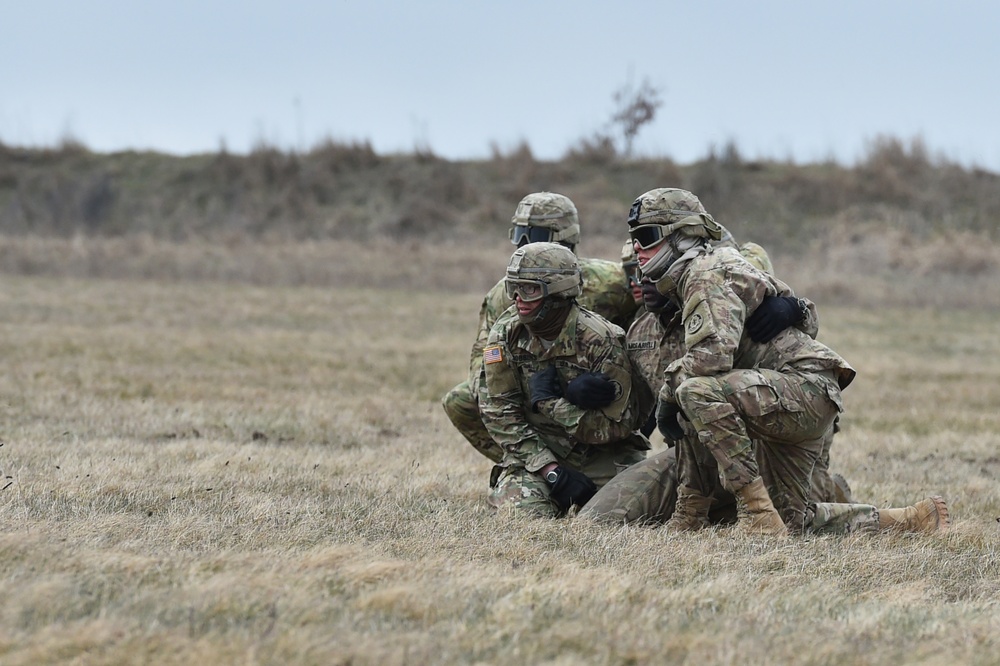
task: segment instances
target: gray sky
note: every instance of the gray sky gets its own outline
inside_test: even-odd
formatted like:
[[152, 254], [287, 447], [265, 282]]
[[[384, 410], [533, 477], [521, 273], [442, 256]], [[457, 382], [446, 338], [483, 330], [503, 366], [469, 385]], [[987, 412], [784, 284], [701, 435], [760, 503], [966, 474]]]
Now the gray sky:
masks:
[[506, 151], [525, 140], [539, 159], [558, 158], [572, 145], [601, 128], [613, 112], [612, 93], [623, 85], [645, 80], [663, 92], [659, 118], [637, 137], [636, 152], [690, 162], [733, 139], [745, 156], [813, 161], [832, 157], [850, 165], [876, 135], [923, 139], [931, 154], [1000, 172], [1000, 1], [847, 0], [553, 1], [418, 0], [389, 2], [349, 0], [0, 0], [0, 141], [16, 145], [53, 145], [69, 134], [97, 151], [147, 148], [181, 154], [217, 150], [223, 140], [230, 150], [242, 152], [262, 140], [280, 147], [308, 148], [326, 136], [340, 141], [369, 140], [378, 153], [409, 151], [422, 145], [451, 160], [488, 156], [492, 142]]

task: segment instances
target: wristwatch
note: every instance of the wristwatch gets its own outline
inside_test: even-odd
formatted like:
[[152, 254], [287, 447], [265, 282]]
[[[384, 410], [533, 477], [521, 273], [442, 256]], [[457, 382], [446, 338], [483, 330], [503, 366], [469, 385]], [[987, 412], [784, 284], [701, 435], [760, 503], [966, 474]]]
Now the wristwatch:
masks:
[[553, 484], [558, 480], [559, 474], [559, 469], [560, 468], [556, 467], [546, 473], [544, 476], [545, 479], [548, 483]]

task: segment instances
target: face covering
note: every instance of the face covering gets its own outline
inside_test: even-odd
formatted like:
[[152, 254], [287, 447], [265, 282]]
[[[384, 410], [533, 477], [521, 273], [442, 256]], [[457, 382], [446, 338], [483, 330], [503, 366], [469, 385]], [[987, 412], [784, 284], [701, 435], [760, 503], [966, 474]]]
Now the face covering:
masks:
[[552, 340], [556, 338], [564, 325], [573, 302], [572, 300], [553, 297], [546, 297], [539, 308], [526, 317], [519, 316], [520, 322], [527, 327], [532, 334], [547, 340]]
[[662, 312], [667, 306], [671, 302], [669, 298], [659, 292], [656, 285], [649, 279], [644, 277], [641, 283], [641, 287], [644, 307], [648, 311], [656, 313]]
[[656, 253], [648, 262], [641, 266], [642, 275], [653, 281], [660, 279], [679, 254], [675, 249], [670, 238], [667, 238], [660, 244]]

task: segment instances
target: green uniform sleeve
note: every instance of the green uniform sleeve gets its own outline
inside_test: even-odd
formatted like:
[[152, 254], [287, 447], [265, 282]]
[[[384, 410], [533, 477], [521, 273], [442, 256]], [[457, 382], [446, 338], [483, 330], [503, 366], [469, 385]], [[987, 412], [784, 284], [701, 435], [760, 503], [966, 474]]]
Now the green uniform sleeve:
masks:
[[505, 339], [507, 329], [501, 323], [491, 333], [483, 352], [483, 380], [480, 384], [479, 403], [482, 420], [489, 434], [506, 452], [505, 463], [516, 461], [533, 473], [557, 459], [549, 449], [545, 447], [537, 430], [528, 420], [525, 409], [530, 409], [528, 397], [524, 392], [519, 370], [513, 362]]
[[733, 368], [734, 357], [740, 341], [746, 316], [746, 308], [742, 294], [738, 293], [731, 275], [721, 270], [698, 275], [684, 286], [682, 297], [683, 303], [681, 324], [684, 328], [685, 354], [667, 367], [661, 398], [673, 402], [675, 389], [687, 379], [694, 376], [712, 376], [727, 372]]
[[624, 270], [619, 263], [598, 259], [580, 259], [580, 265], [583, 282], [583, 292], [577, 300], [579, 305], [600, 315], [609, 321], [625, 329], [629, 326], [639, 307], [631, 293]]

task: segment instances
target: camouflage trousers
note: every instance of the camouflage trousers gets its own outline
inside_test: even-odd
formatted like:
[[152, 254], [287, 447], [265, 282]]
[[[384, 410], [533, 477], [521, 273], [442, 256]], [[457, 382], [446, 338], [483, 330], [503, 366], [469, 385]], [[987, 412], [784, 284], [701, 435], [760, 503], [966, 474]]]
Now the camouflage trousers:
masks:
[[713, 490], [708, 481], [709, 470], [698, 469], [702, 446], [715, 458], [723, 486], [735, 495], [758, 475], [763, 478], [771, 499], [791, 533], [803, 533], [812, 522], [816, 511], [813, 490], [813, 472], [825, 449], [828, 453], [835, 420], [841, 409], [840, 390], [831, 373], [780, 372], [768, 370], [737, 370], [717, 376], [691, 378], [681, 384], [675, 392], [681, 409], [697, 432], [697, 438], [684, 438], [678, 445], [679, 482], [707, 494]]
[[473, 393], [469, 381], [464, 381], [449, 391], [442, 399], [442, 405], [451, 422], [474, 448], [495, 463], [499, 463], [503, 459], [504, 451], [490, 436], [482, 420], [479, 409], [478, 400]]
[[824, 437], [823, 447], [814, 467], [812, 475], [812, 498], [814, 502], [853, 503], [852, 493], [849, 485], [842, 475], [830, 473], [830, 454], [835, 434], [840, 431], [838, 416]]
[[[530, 472], [520, 465], [503, 466], [499, 465], [494, 468], [494, 476], [491, 480], [491, 490], [487, 498], [488, 505], [498, 509], [508, 509], [545, 517], [558, 517], [562, 512], [550, 496], [550, 486], [537, 472]], [[570, 461], [558, 460], [559, 464], [568, 466], [587, 475], [600, 488], [604, 486], [622, 471], [645, 459], [646, 451], [637, 449], [630, 445], [621, 446], [608, 445], [599, 447], [586, 447], [574, 452]]]
[[[677, 497], [678, 479], [675, 448], [668, 448], [630, 467], [609, 481], [579, 512], [578, 518], [613, 524], [639, 524], [656, 525], [665, 523], [674, 512]], [[734, 522], [736, 518], [736, 498], [716, 481], [709, 521], [714, 524]], [[706, 466], [714, 466], [714, 459], [705, 461]]]
[[808, 513], [811, 517], [809, 523], [804, 526], [804, 532], [811, 534], [843, 534], [863, 532], [870, 533], [879, 530], [879, 518], [878, 509], [873, 505], [854, 503], [812, 503]]

